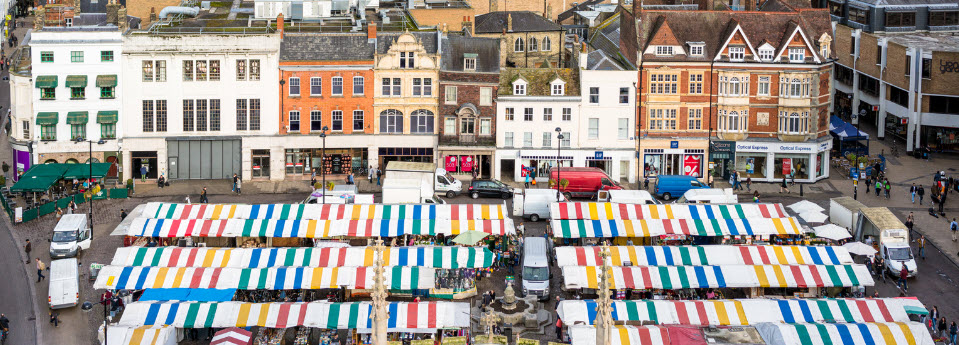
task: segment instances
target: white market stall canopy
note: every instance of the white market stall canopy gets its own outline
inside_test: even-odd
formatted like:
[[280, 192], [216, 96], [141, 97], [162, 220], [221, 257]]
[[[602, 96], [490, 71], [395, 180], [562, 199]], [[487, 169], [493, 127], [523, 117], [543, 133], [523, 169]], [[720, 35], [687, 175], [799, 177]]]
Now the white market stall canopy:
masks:
[[143, 344], [160, 345], [177, 345], [177, 340], [176, 331], [175, 327], [165, 326], [153, 326], [125, 327], [111, 326], [107, 328], [107, 343], [115, 345], [139, 345]]
[[[135, 302], [126, 306], [118, 325], [132, 327], [159, 325], [169, 325], [181, 328], [218, 328], [258, 326], [272, 328], [284, 328], [300, 326], [329, 329], [372, 329], [372, 302], [351, 302], [345, 303], [311, 302], [259, 303], [231, 302], [208, 303], [196, 302], [165, 302], [159, 303]], [[433, 331], [437, 329], [469, 327], [470, 307], [468, 303], [445, 302], [390, 302], [388, 308], [389, 313], [388, 328], [391, 332]]]
[[[648, 321], [660, 325], [732, 326], [757, 324], [766, 322], [777, 323], [837, 323], [890, 322], [909, 322], [909, 316], [906, 311], [906, 307], [925, 308], [918, 300], [899, 298], [861, 299], [748, 299], [726, 300], [629, 300], [612, 302], [613, 310], [611, 314], [614, 321], [629, 322], [641, 322]], [[582, 324], [591, 325], [595, 323], [597, 302], [590, 300], [566, 300], [561, 302], [557, 311], [564, 323], [574, 325]]]
[[[705, 246], [610, 246], [609, 264], [613, 266], [623, 266], [627, 263], [631, 266], [691, 266], [752, 265], [756, 264], [767, 265], [803, 265], [807, 264], [824, 265], [850, 264], [854, 263], [847, 250], [840, 246], [745, 246], [707, 245]], [[596, 246], [568, 246], [555, 248], [558, 266], [602, 266], [600, 254], [602, 247]]]
[[183, 204], [150, 202], [141, 213], [141, 217], [161, 219], [204, 219], [215, 220], [238, 219], [281, 220], [367, 220], [371, 219], [408, 220], [498, 220], [510, 218], [505, 202], [498, 204], [443, 204], [439, 205], [427, 204], [392, 205], [376, 204]]
[[[615, 289], [668, 289], [707, 288], [747, 288], [760, 287], [785, 288], [871, 286], [875, 283], [864, 265], [727, 265], [725, 266], [695, 266], [611, 267], [612, 279], [611, 286]], [[577, 289], [584, 288], [597, 289], [601, 267], [593, 266], [562, 266], [564, 288], [569, 289]]]
[[757, 204], [753, 203], [743, 204], [718, 205], [712, 204], [662, 204], [658, 205], [590, 202], [565, 202], [561, 203], [551, 203], [550, 208], [552, 219], [583, 220], [608, 220], [675, 219], [717, 220], [736, 219], [775, 218], [789, 218], [781, 204]]
[[550, 223], [554, 238], [598, 238], [621, 237], [650, 237], [666, 235], [709, 236], [772, 235], [797, 235], [802, 234], [802, 229], [795, 218], [752, 218], [750, 219], [646, 219], [632, 220], [626, 219], [592, 220], [576, 219], [572, 220], [552, 219]]
[[511, 219], [485, 220], [437, 220], [425, 219], [335, 220], [262, 220], [234, 219], [218, 220], [136, 218], [130, 225], [125, 235], [143, 237], [254, 237], [299, 238], [366, 237], [395, 237], [405, 235], [439, 235], [454, 236], [466, 231], [473, 230], [495, 235], [511, 235], [516, 233]]
[[[887, 345], [931, 345], [935, 344], [924, 326], [916, 322], [897, 322], [891, 323], [827, 324], [784, 324], [764, 323], [753, 326], [766, 345], [817, 345], [850, 344]], [[700, 330], [679, 326], [629, 326], [615, 325], [611, 330], [610, 345], [657, 345], [686, 344], [691, 338], [696, 343], [703, 342], [705, 333]], [[572, 326], [569, 330], [571, 345], [596, 345], [596, 329], [592, 326]]]
[[[244, 268], [164, 267], [128, 267], [111, 265], [101, 268], [94, 286], [95, 289], [117, 289], [134, 290], [154, 288], [234, 289], [249, 290], [263, 289], [272, 290], [297, 289], [324, 289], [345, 287], [351, 289], [371, 289], [374, 284], [374, 267], [344, 267]], [[393, 266], [386, 269], [386, 281], [388, 288], [394, 290], [431, 289], [435, 287], [435, 270], [431, 268]]]
[[[373, 247], [311, 248], [216, 248], [194, 247], [123, 247], [117, 249], [112, 262], [114, 266], [190, 267], [245, 268], [300, 267], [369, 267], [375, 266], [376, 253]], [[492, 266], [494, 254], [485, 247], [456, 247], [425, 246], [421, 247], [385, 247], [385, 266], [412, 266], [453, 269], [458, 268], [483, 268]]]
[[[668, 332], [666, 327], [658, 326], [634, 326], [614, 325], [611, 331], [611, 335], [609, 345], [669, 345], [671, 344]], [[570, 326], [568, 331], [571, 345], [596, 345], [596, 329], [591, 326]]]

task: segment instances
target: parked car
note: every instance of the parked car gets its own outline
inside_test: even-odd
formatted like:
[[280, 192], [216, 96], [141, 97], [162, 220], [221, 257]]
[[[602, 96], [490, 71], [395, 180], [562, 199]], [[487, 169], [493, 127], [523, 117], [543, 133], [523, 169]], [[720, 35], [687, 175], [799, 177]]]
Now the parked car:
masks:
[[481, 197], [491, 197], [507, 199], [511, 198], [513, 194], [513, 191], [511, 187], [500, 181], [491, 179], [476, 179], [471, 182], [468, 192], [471, 198], [475, 199]]
[[[595, 198], [599, 190], [620, 190], [624, 188], [615, 182], [602, 170], [598, 168], [586, 167], [561, 167], [559, 173], [559, 179], [569, 181], [568, 185], [561, 190], [568, 200], [574, 197], [587, 198]], [[557, 175], [557, 168], [550, 169], [550, 181], [556, 181]], [[559, 188], [557, 183], [551, 183], [551, 189]]]
[[681, 196], [688, 191], [692, 189], [708, 188], [708, 186], [702, 183], [692, 176], [680, 175], [658, 175], [654, 194], [661, 197], [665, 200], [669, 200], [676, 196]]

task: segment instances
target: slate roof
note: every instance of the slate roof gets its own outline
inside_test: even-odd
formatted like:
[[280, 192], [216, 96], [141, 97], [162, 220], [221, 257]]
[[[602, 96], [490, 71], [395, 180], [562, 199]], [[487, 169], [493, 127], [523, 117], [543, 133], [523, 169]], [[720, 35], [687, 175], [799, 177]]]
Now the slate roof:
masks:
[[533, 12], [527, 11], [505, 11], [503, 12], [492, 12], [475, 17], [475, 33], [501, 33], [508, 28], [507, 21], [508, 16], [512, 16], [512, 32], [535, 32], [558, 31], [564, 31], [562, 26], [547, 19]]
[[580, 96], [580, 83], [578, 70], [571, 69], [543, 68], [506, 68], [501, 70], [500, 79], [500, 84], [497, 95], [506, 96], [512, 95], [513, 90], [512, 83], [517, 79], [522, 78], [527, 81], [527, 96], [551, 96], [550, 83], [558, 77], [565, 82], [565, 96]]
[[800, 27], [812, 45], [813, 50], [818, 54], [817, 40], [824, 33], [832, 34], [829, 13], [823, 9], [807, 9], [792, 12], [698, 11], [667, 11], [647, 10], [640, 14], [640, 23], [636, 29], [642, 34], [638, 36], [638, 46], [641, 51], [645, 51], [651, 39], [653, 39], [662, 23], [667, 21], [671, 31], [679, 42], [705, 42], [705, 58], [696, 58], [679, 55], [668, 57], [661, 57], [649, 54], [643, 57], [646, 61], [707, 61], [713, 58], [734, 31], [737, 24], [741, 27], [749, 43], [756, 49], [763, 41], [770, 42], [778, 51], [792, 32], [791, 28]]
[[597, 49], [602, 50], [607, 57], [611, 58], [619, 64], [630, 69], [634, 69], [634, 66], [622, 56], [620, 49], [620, 14], [617, 13], [598, 26], [594, 32], [589, 37], [589, 43]]
[[442, 42], [441, 71], [464, 71], [464, 54], [477, 54], [477, 59], [476, 72], [499, 73], [500, 44], [500, 40], [491, 38], [468, 37], [456, 35], [444, 38]]
[[281, 43], [280, 56], [280, 61], [372, 61], [376, 44], [368, 39], [366, 33], [351, 34], [298, 34], [286, 33]]
[[[423, 46], [427, 53], [434, 54], [437, 52], [438, 46], [438, 39], [439, 31], [433, 31], [431, 32], [408, 32], [415, 36]], [[400, 35], [404, 34], [404, 32], [377, 32], [377, 54], [386, 54], [391, 46]]]
[[587, 53], [587, 64], [586, 68], [589, 70], [613, 70], [618, 71], [625, 70], [625, 68], [601, 50], [595, 50]]

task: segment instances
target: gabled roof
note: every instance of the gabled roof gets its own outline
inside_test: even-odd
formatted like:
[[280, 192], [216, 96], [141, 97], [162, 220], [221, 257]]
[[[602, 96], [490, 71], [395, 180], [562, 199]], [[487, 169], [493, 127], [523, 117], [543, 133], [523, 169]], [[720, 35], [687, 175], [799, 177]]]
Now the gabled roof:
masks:
[[535, 32], [558, 31], [564, 31], [562, 26], [530, 11], [506, 11], [502, 12], [492, 12], [475, 17], [475, 33], [501, 33], [508, 30], [508, 18], [512, 16], [512, 32]]
[[465, 37], [464, 36], [452, 35], [443, 39], [442, 44], [441, 71], [464, 72], [464, 59], [467, 54], [474, 54], [477, 60], [477, 64], [475, 72], [499, 73], [500, 44], [500, 40], [493, 38]]
[[612, 70], [621, 71], [626, 69], [615, 60], [609, 57], [606, 53], [601, 50], [595, 50], [587, 54], [587, 63], [586, 70]]
[[775, 59], [779, 59], [784, 53], [788, 49], [788, 44], [792, 41], [794, 37], [798, 35], [802, 40], [804, 45], [808, 50], [812, 52], [812, 56], [816, 62], [820, 62], [821, 60], [819, 56], [816, 52], [815, 48], [798, 25], [794, 22], [790, 21], [791, 26], [787, 26], [790, 33], [788, 36], [784, 36], [784, 38], [780, 45], [778, 52], [774, 58]]
[[[441, 34], [437, 31], [432, 32], [408, 32], [416, 37], [419, 42], [423, 45], [425, 51], [430, 54], [435, 54], [438, 50], [438, 35]], [[404, 32], [377, 32], [377, 45], [376, 52], [379, 54], [386, 54], [392, 45], [400, 35], [404, 34]]]
[[659, 24], [656, 28], [649, 42], [649, 45], [656, 46], [681, 46], [682, 44], [676, 37], [664, 17], [660, 16], [657, 20]]
[[376, 43], [369, 40], [366, 33], [328, 34], [304, 34], [286, 33], [281, 42], [280, 61], [372, 61]]
[[504, 96], [512, 95], [513, 90], [512, 85], [516, 80], [521, 79], [527, 82], [527, 96], [551, 96], [550, 84], [558, 78], [565, 82], [565, 88], [566, 96], [579, 96], [580, 91], [579, 82], [579, 74], [578, 70], [571, 69], [543, 68], [505, 68], [501, 70], [500, 79], [500, 86], [498, 90], [498, 94]]
[[620, 25], [620, 13], [617, 13], [599, 25], [589, 37], [589, 43], [595, 48], [603, 51], [607, 57], [611, 58], [619, 64], [630, 69], [636, 68], [631, 63], [624, 58], [620, 49], [620, 36], [621, 32]]

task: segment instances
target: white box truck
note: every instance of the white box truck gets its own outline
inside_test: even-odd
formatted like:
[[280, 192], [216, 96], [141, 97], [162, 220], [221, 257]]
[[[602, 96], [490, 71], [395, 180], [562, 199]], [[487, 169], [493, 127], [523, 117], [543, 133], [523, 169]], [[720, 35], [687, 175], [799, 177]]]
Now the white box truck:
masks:
[[[347, 204], [354, 203], [354, 199], [357, 194], [357, 190], [356, 185], [335, 185], [332, 190], [318, 189], [314, 190], [308, 198], [302, 203], [309, 204], [324, 203], [331, 204]], [[325, 194], [325, 200], [324, 197], [324, 192]]]
[[[536, 222], [542, 219], [550, 219], [550, 205], [557, 202], [557, 191], [549, 189], [517, 189], [513, 196], [513, 216], [521, 216], [531, 221]], [[559, 195], [561, 202], [568, 202], [565, 196]]]
[[913, 253], [909, 244], [909, 233], [906, 227], [888, 208], [882, 207], [870, 208], [866, 207], [860, 210], [855, 236], [855, 240], [870, 242], [878, 241], [879, 254], [885, 261], [884, 272], [898, 278], [904, 264], [910, 278], [918, 275], [918, 268]]
[[79, 300], [79, 288], [78, 263], [76, 258], [69, 258], [67, 259], [53, 260], [50, 265], [48, 297], [48, 302], [51, 309], [56, 309], [72, 307], [77, 305]]
[[829, 215], [829, 220], [833, 223], [847, 229], [856, 229], [858, 224], [859, 211], [867, 206], [850, 197], [830, 198]]
[[382, 204], [443, 204], [446, 202], [435, 196], [431, 181], [419, 179], [407, 179], [388, 177], [383, 181], [382, 190]]
[[52, 259], [74, 257], [79, 256], [82, 250], [89, 249], [92, 241], [92, 235], [88, 223], [86, 214], [68, 214], [61, 217], [54, 229], [49, 252]]
[[651, 205], [660, 203], [647, 191], [643, 190], [603, 190], [598, 191], [597, 200], [601, 202], [606, 202], [630, 204], [647, 204]]
[[428, 182], [435, 193], [443, 194], [448, 198], [452, 198], [458, 195], [462, 192], [462, 182], [456, 179], [443, 169], [437, 167], [432, 163], [400, 162], [398, 161], [388, 162], [385, 172], [385, 180], [396, 179], [429, 181]]

